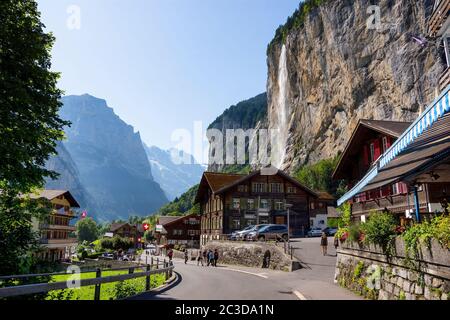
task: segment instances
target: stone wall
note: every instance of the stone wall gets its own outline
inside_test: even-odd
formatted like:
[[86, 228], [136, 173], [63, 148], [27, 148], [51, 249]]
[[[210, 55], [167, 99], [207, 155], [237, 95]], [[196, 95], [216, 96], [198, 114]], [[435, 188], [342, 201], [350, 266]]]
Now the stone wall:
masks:
[[423, 244], [419, 247], [417, 258], [411, 259], [406, 253], [403, 240], [397, 238], [393, 249], [389, 255], [385, 254], [379, 246], [362, 246], [356, 243], [345, 242], [338, 250], [336, 265], [335, 282], [369, 299], [388, 300], [450, 300], [450, 252], [447, 248], [443, 248], [439, 243], [433, 240], [429, 248]]
[[284, 253], [283, 249], [271, 243], [255, 242], [257, 243], [245, 242], [219, 241], [213, 241], [208, 243], [203, 247], [207, 250], [209, 249], [213, 250], [217, 249], [219, 252], [219, 264], [240, 265], [250, 267], [256, 267], [260, 268], [264, 267], [264, 258], [268, 251], [270, 254], [270, 259], [267, 267], [270, 269], [286, 271], [291, 271], [299, 268], [300, 264], [296, 261], [291, 260], [289, 256]]

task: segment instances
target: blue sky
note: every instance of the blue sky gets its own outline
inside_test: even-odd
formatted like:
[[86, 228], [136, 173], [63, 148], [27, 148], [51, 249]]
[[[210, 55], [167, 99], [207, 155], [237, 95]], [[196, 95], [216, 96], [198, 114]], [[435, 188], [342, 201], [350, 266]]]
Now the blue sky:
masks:
[[[267, 78], [266, 49], [277, 27], [285, 22], [298, 6], [300, 0], [136, 0], [130, 1], [108, 0], [37, 0], [48, 31], [52, 31], [56, 38], [53, 54], [53, 70], [61, 72], [60, 87], [68, 94], [82, 94], [87, 93], [106, 100], [119, 116], [141, 133], [142, 140], [147, 144], [167, 148], [172, 147], [171, 134], [175, 129], [182, 128], [193, 131], [193, 121], [202, 121], [205, 127], [231, 105], [265, 91]], [[70, 16], [67, 10], [72, 4], [80, 7], [81, 29], [69, 29], [66, 24]]]

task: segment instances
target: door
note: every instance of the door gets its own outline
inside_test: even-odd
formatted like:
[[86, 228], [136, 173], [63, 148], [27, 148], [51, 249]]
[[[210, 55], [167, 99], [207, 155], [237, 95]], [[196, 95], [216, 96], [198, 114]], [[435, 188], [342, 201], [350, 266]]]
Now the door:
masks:
[[282, 216], [276, 216], [275, 219], [275, 224], [286, 224], [286, 217]]

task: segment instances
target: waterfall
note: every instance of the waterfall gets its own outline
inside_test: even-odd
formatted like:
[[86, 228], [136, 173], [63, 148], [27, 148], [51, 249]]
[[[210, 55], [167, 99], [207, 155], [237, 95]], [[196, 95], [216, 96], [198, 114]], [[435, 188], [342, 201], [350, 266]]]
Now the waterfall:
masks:
[[278, 77], [277, 81], [279, 90], [276, 102], [276, 120], [273, 126], [274, 129], [279, 130], [272, 142], [272, 164], [278, 168], [281, 168], [286, 154], [286, 147], [289, 131], [289, 107], [287, 101], [287, 88], [288, 76], [286, 52], [286, 46], [283, 44], [280, 56], [278, 70]]

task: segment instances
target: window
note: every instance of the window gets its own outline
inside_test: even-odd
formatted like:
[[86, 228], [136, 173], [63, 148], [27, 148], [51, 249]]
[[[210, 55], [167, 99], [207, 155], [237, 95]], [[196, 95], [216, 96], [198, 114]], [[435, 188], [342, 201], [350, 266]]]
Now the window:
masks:
[[248, 199], [247, 202], [247, 209], [250, 210], [254, 210], [255, 208], [254, 199]]
[[374, 159], [375, 155], [375, 147], [374, 143], [371, 143], [370, 146], [370, 162], [372, 162], [376, 159]]
[[275, 210], [284, 210], [284, 203], [281, 201], [276, 201], [275, 204]]
[[232, 229], [240, 229], [240, 219], [235, 218], [233, 219], [232, 220]]
[[444, 43], [445, 55], [446, 57], [447, 67], [450, 67], [450, 37], [448, 36], [446, 37], [445, 37], [443, 41]]
[[267, 199], [261, 199], [260, 204], [260, 208], [264, 209], [268, 209], [269, 207], [269, 203]]
[[265, 183], [253, 183], [252, 186], [252, 191], [256, 193], [261, 193], [266, 192], [266, 187]]
[[315, 208], [315, 202], [311, 202], [310, 207], [313, 211]]
[[323, 208], [324, 206], [323, 202], [319, 202], [318, 205], [319, 208]]
[[238, 191], [241, 192], [247, 192], [247, 185], [239, 185], [238, 187]]
[[239, 209], [240, 207], [240, 199], [238, 198], [233, 198], [232, 201], [232, 208], [235, 209]]
[[288, 193], [296, 193], [296, 188], [294, 187], [288, 187], [287, 190]]
[[270, 184], [271, 188], [271, 192], [274, 193], [282, 193], [283, 191], [283, 185], [280, 183], [272, 183]]
[[388, 138], [385, 136], [383, 136], [382, 141], [383, 152], [386, 152], [389, 147], [389, 145]]

